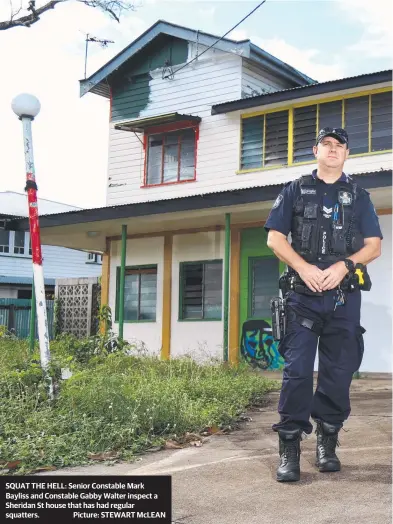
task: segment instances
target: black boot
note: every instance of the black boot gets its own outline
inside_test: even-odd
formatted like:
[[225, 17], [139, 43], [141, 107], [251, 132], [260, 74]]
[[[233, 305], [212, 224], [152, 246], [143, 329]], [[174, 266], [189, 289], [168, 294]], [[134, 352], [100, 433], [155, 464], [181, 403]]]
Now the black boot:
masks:
[[300, 478], [300, 457], [301, 449], [300, 451], [301, 430], [296, 429], [294, 430], [279, 430], [279, 452], [281, 460], [277, 472], [277, 481], [284, 482], [298, 481]]
[[316, 431], [317, 437], [316, 460], [316, 465], [319, 469], [320, 472], [331, 472], [340, 471], [341, 467], [341, 464], [335, 452], [336, 446], [339, 446], [338, 435], [339, 429], [327, 422], [317, 421], [317, 426]]

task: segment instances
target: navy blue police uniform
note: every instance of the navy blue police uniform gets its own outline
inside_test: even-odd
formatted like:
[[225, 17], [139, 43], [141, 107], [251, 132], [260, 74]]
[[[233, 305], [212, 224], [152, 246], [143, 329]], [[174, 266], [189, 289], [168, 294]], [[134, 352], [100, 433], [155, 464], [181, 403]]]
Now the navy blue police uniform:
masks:
[[[337, 289], [316, 293], [306, 290], [302, 293], [292, 290], [287, 293], [287, 325], [285, 335], [279, 345], [279, 351], [285, 361], [282, 386], [278, 408], [280, 421], [272, 426], [273, 431], [288, 430], [299, 430], [310, 435], [313, 427], [310, 421], [310, 416], [316, 421], [323, 421], [331, 425], [332, 431], [340, 429], [350, 413], [349, 391], [353, 375], [360, 367], [364, 350], [363, 335], [365, 331], [360, 322], [361, 292], [358, 288], [350, 292], [345, 291], [339, 296]], [[383, 238], [377, 216], [368, 192], [354, 184], [352, 179], [343, 173], [340, 179], [332, 184], [328, 184], [318, 178], [316, 169], [312, 174], [287, 184], [276, 199], [265, 226], [266, 231], [275, 230], [286, 236], [292, 234], [292, 247], [307, 261], [323, 269], [359, 250], [364, 244], [364, 239], [371, 237]], [[317, 389], [313, 393], [313, 372], [317, 346], [319, 355]]]

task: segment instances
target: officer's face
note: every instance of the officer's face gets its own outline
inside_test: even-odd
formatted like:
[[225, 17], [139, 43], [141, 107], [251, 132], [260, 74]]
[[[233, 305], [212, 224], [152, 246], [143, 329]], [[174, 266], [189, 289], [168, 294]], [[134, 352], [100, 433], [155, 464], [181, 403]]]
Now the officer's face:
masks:
[[332, 137], [326, 137], [316, 146], [313, 147], [314, 154], [317, 160], [318, 164], [322, 165], [326, 167], [335, 168], [342, 168], [346, 159], [348, 158], [349, 152], [347, 148], [346, 144], [342, 144], [336, 139]]

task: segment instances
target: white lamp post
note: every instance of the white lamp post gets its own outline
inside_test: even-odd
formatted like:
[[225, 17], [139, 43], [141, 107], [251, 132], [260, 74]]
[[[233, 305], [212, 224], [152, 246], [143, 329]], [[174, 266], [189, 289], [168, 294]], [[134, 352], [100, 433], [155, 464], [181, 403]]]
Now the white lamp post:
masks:
[[[49, 342], [49, 338], [45, 292], [42, 258], [37, 198], [37, 188], [35, 176], [32, 136], [32, 128], [31, 123], [35, 116], [37, 116], [40, 110], [40, 102], [35, 96], [28, 94], [20, 94], [12, 100], [11, 108], [22, 122], [26, 171], [26, 188], [28, 198], [29, 218], [35, 292], [41, 363], [42, 368], [47, 372], [50, 359]], [[51, 397], [53, 392], [51, 387]]]

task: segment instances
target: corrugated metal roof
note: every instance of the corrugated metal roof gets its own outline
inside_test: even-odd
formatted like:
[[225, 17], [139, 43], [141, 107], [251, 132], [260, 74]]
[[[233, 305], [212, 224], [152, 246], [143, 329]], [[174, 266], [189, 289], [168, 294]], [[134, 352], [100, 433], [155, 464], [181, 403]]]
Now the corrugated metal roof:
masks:
[[[0, 284], [28, 285], [30, 284], [31, 285], [33, 281], [32, 277], [27, 277], [19, 276], [21, 277], [0, 275]], [[44, 281], [45, 285], [50, 285], [54, 286], [56, 282], [57, 281], [53, 278], [45, 278]]]
[[[264, 94], [251, 97], [243, 98], [212, 105], [212, 114], [234, 111], [246, 107], [254, 107], [258, 105], [264, 105], [268, 103], [274, 103], [269, 101], [271, 100], [276, 101], [277, 96], [283, 94], [289, 94], [301, 92], [308, 89], [311, 92], [317, 88], [327, 87], [339, 83], [350, 82], [356, 80], [369, 78], [370, 80], [372, 76], [379, 77], [386, 76], [386, 80], [379, 80], [379, 82], [392, 80], [392, 69], [358, 75], [339, 79], [330, 80], [323, 82], [317, 82], [307, 85], [300, 86], [279, 90]], [[243, 107], [235, 107], [238, 105]]]
[[[292, 180], [288, 179], [276, 180], [270, 184], [251, 184], [246, 187], [240, 187], [218, 191], [214, 190], [198, 194], [194, 193], [189, 195], [164, 198], [144, 202], [128, 203], [111, 206], [81, 210], [40, 217], [40, 224], [41, 228], [62, 225], [71, 225], [81, 223], [91, 223], [122, 218], [139, 217], [171, 212], [184, 211], [190, 209], [202, 209], [210, 207], [216, 207], [237, 205], [257, 200], [262, 201], [274, 199], [282, 186]], [[356, 176], [363, 176], [367, 177], [362, 187], [368, 188], [383, 187], [390, 187], [392, 183], [392, 170], [382, 169], [374, 172], [347, 173]], [[28, 219], [23, 219], [12, 224], [13, 228], [24, 230], [28, 228]], [[251, 195], [250, 190], [256, 190]], [[302, 175], [297, 175], [294, 179]]]
[[[56, 215], [73, 214], [82, 211], [98, 211], [109, 208], [114, 209], [121, 208], [127, 206], [155, 202], [174, 200], [188, 198], [195, 196], [202, 196], [211, 194], [215, 194], [233, 192], [249, 189], [258, 188], [269, 187], [285, 183], [290, 180], [277, 180], [273, 182], [261, 184], [255, 184], [229, 189], [220, 190], [214, 189], [210, 191], [205, 191], [202, 193], [191, 193], [187, 195], [169, 196], [161, 195], [159, 200], [152, 200], [140, 201], [133, 203], [128, 203], [98, 207], [94, 208], [80, 209], [56, 213]], [[365, 175], [369, 175], [371, 171], [364, 171], [349, 173], [346, 174], [360, 176]], [[381, 169], [378, 173], [389, 172], [392, 170], [385, 170]], [[300, 174], [293, 178], [299, 178]], [[48, 215], [39, 214], [43, 217]]]
[[185, 40], [199, 43], [205, 46], [214, 45], [218, 49], [237, 54], [258, 63], [264, 62], [265, 67], [275, 68], [277, 73], [292, 79], [292, 83], [309, 83], [315, 81], [288, 64], [271, 55], [248, 40], [236, 41], [228, 38], [224, 38], [197, 30], [171, 23], [164, 20], [159, 20], [149, 28], [88, 78], [80, 80], [80, 97], [89, 91], [110, 98], [109, 86], [106, 80], [113, 72], [119, 69], [122, 65], [141, 51], [160, 34], [164, 34]]
[[[16, 217], [27, 217], [28, 213], [27, 194], [10, 191], [0, 192], [0, 216], [9, 215]], [[82, 208], [46, 199], [43, 199], [38, 196], [38, 207], [40, 215], [57, 213], [62, 212], [67, 212], [75, 210], [81, 210]]]

